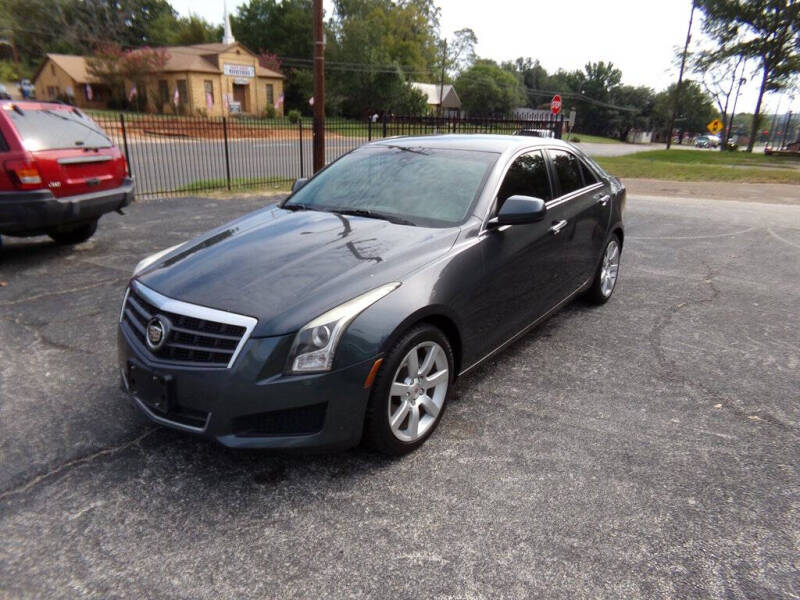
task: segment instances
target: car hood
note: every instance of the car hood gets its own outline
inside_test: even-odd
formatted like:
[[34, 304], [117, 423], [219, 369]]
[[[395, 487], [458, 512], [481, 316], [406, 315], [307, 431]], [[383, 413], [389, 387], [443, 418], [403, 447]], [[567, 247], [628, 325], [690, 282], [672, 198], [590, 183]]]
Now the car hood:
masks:
[[398, 281], [449, 250], [458, 236], [458, 228], [429, 228], [401, 225], [382, 220], [316, 211], [287, 211], [276, 206], [260, 210], [212, 231], [202, 237], [184, 244], [155, 262], [136, 277], [140, 282], [166, 296], [186, 302], [255, 317], [259, 320], [252, 336], [281, 335], [295, 331], [315, 317], [345, 301], [388, 282]]

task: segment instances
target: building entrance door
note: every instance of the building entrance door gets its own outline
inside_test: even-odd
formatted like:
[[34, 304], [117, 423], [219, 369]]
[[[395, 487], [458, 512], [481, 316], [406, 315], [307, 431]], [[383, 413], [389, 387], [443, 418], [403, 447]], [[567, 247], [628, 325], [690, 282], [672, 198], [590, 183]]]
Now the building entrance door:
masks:
[[248, 85], [237, 84], [233, 83], [233, 93], [234, 101], [239, 103], [242, 112], [245, 113], [249, 112], [248, 99]]

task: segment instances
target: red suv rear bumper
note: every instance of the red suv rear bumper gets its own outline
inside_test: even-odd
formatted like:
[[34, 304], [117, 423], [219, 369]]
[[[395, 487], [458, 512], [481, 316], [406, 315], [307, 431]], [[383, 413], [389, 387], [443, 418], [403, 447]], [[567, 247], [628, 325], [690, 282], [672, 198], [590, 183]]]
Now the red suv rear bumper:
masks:
[[26, 236], [43, 234], [62, 225], [93, 221], [106, 213], [118, 210], [130, 204], [134, 195], [134, 183], [132, 178], [126, 178], [121, 186], [116, 188], [69, 197], [57, 198], [48, 190], [0, 192], [0, 234]]

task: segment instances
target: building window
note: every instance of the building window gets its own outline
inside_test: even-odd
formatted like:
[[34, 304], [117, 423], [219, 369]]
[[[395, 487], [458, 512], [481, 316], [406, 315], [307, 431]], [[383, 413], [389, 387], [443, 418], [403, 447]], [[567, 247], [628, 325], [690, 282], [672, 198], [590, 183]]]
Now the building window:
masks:
[[169, 91], [168, 82], [165, 80], [158, 80], [158, 94], [159, 100], [162, 105], [169, 102]]
[[206, 101], [207, 104], [213, 105], [214, 101], [213, 84], [211, 80], [204, 80], [204, 89]]
[[274, 91], [273, 84], [266, 84], [266, 90], [267, 106], [274, 106]]
[[48, 98], [51, 99], [55, 99], [59, 96], [60, 92], [59, 87], [57, 86], [48, 86], [47, 89]]
[[187, 82], [184, 78], [176, 81], [179, 98], [179, 106], [183, 107], [187, 104], [188, 100], [187, 86]]
[[50, 65], [51, 71], [51, 73], [54, 77], [56, 74], [55, 66], [52, 62]]

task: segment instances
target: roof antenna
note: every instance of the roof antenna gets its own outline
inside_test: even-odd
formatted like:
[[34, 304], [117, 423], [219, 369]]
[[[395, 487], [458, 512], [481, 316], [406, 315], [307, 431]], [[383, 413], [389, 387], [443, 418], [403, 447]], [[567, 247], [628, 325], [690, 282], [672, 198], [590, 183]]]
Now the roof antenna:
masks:
[[227, 45], [235, 43], [235, 39], [232, 32], [230, 20], [230, 16], [227, 9], [227, 3], [225, 0], [224, 5], [224, 28], [222, 42], [223, 44]]

